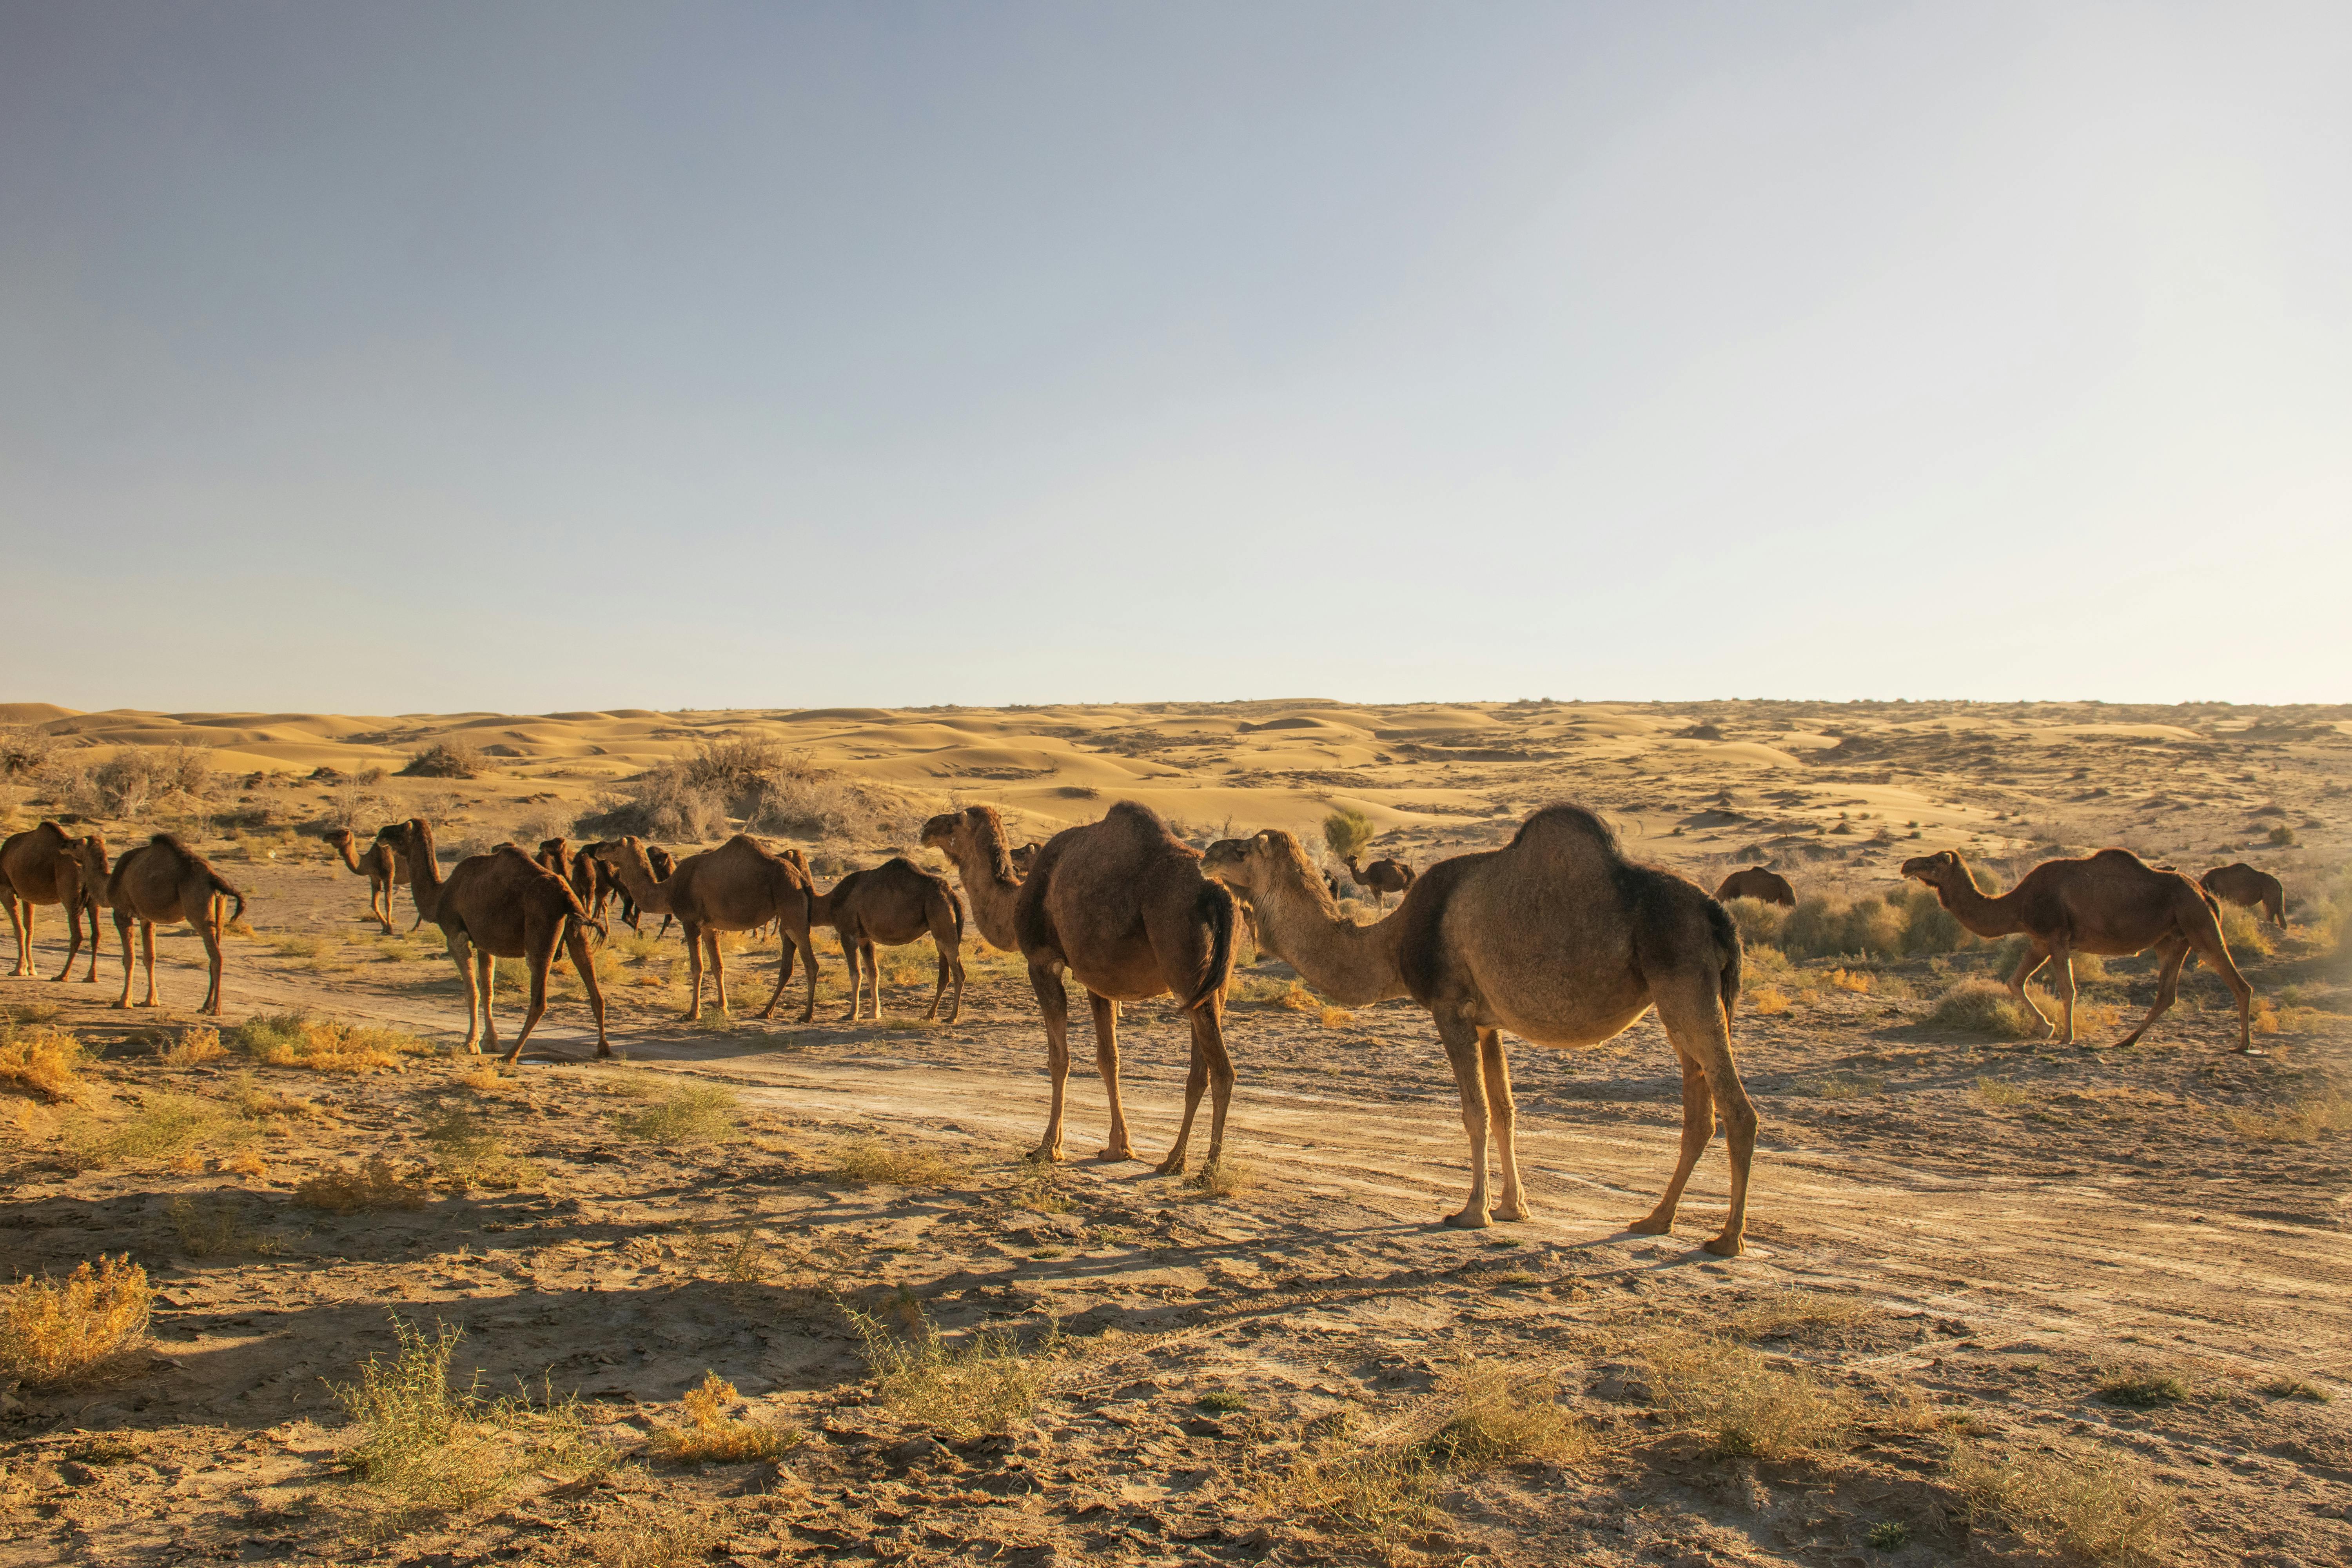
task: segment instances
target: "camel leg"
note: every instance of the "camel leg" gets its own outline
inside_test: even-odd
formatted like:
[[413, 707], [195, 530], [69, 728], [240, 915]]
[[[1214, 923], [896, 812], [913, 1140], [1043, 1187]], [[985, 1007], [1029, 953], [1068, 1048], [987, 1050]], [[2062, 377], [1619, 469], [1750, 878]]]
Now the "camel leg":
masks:
[[2190, 950], [2189, 942], [2176, 935], [2155, 951], [2158, 964], [2157, 994], [2150, 1010], [2132, 1031], [2116, 1044], [2118, 1049], [2137, 1043], [2153, 1022], [2169, 1009], [2176, 1000], [2179, 979]]
[[82, 983], [88, 984], [97, 984], [97, 969], [100, 953], [100, 927], [97, 905], [94, 900], [87, 906], [89, 940], [89, 952], [88, 971]]
[[1057, 970], [1033, 960], [1029, 973], [1046, 1030], [1051, 1097], [1048, 1123], [1040, 1144], [1031, 1156], [1034, 1161], [1055, 1163], [1064, 1159], [1063, 1128], [1070, 1057], [1067, 1040], [1067, 994]]
[[1516, 1154], [1516, 1104], [1511, 1089], [1507, 1059], [1498, 1030], [1486, 1029], [1480, 1031], [1481, 1067], [1489, 1110], [1489, 1128], [1496, 1147], [1502, 1175], [1501, 1201], [1492, 1211], [1492, 1218], [1507, 1221], [1520, 1221], [1534, 1217], [1525, 1201]]
[[1181, 1173], [1194, 1118], [1204, 1087], [1213, 1092], [1208, 1163], [1214, 1164], [1221, 1157], [1234, 1076], [1230, 1056], [1222, 1037], [1222, 994], [1213, 994], [1192, 1013], [1192, 1066], [1188, 1077], [1185, 1111], [1178, 1140], [1159, 1170], [1160, 1173]]
[[18, 947], [18, 961], [13, 974], [16, 977], [37, 978], [37, 973], [32, 960], [32, 952], [36, 906], [26, 900], [12, 896], [9, 900], [9, 911]]
[[206, 950], [209, 977], [209, 988], [201, 1013], [219, 1017], [224, 1012], [222, 990], [224, 961], [221, 936], [224, 911], [223, 901], [218, 895], [213, 895], [193, 923]]
[[692, 997], [688, 1009], [682, 1016], [683, 1021], [698, 1021], [701, 1015], [704, 965], [703, 948], [698, 929], [689, 925], [682, 929], [689, 958]]
[[1676, 1054], [1682, 1071], [1684, 1119], [1676, 1167], [1669, 1184], [1651, 1214], [1627, 1227], [1637, 1235], [1669, 1235], [1686, 1184], [1715, 1130], [1713, 1098], [1703, 1064], [1677, 1048]]
[[1480, 1030], [1459, 1014], [1459, 1003], [1440, 1005], [1439, 1035], [1454, 1070], [1461, 1099], [1462, 1121], [1468, 1142], [1472, 1182], [1468, 1200], [1461, 1210], [1445, 1216], [1445, 1224], [1463, 1228], [1486, 1228], [1489, 1224], [1487, 1148], [1490, 1121], [1479, 1050]]
[[870, 996], [873, 1020], [878, 1023], [883, 1016], [880, 1002], [880, 984], [877, 947], [869, 938], [860, 938], [858, 962], [861, 971], [861, 991]]
[[2231, 989], [2238, 1004], [2241, 1040], [2233, 1051], [2238, 1054], [2254, 1054], [2251, 1040], [2251, 1019], [2252, 988], [2233, 962], [2217, 928], [2209, 938], [2205, 932], [2193, 932], [2189, 939], [2207, 968], [2221, 978]]
[[961, 999], [965, 984], [966, 972], [961, 953], [961, 941], [957, 944], [945, 948], [942, 961], [950, 968], [953, 988], [948, 1021], [952, 1026], [960, 1020]]
[[482, 1001], [483, 1047], [487, 1053], [495, 1054], [499, 1043], [496, 1032], [494, 1011], [496, 971], [496, 957], [488, 951], [478, 946], [474, 949], [474, 962], [478, 972], [479, 989]]
[[2026, 984], [2049, 959], [2049, 952], [2038, 943], [2029, 947], [2008, 984], [2014, 999], [2026, 1007], [2042, 1025], [2042, 1037], [2047, 1037], [2054, 1033], [2055, 1029], [2050, 1019], [2027, 995]]
[[847, 1021], [854, 1024], [858, 1021], [861, 1012], [863, 974], [857, 959], [855, 938], [849, 931], [844, 929], [838, 933], [845, 967], [852, 981], [853, 992]]
[[1110, 1118], [1109, 1142], [1097, 1157], [1106, 1163], [1134, 1159], [1119, 1085], [1119, 1060], [1117, 1038], [1118, 1003], [1088, 990], [1087, 994], [1097, 1045], [1097, 1068], [1107, 1091]]
[[[1661, 1021], [1679, 1057], [1697, 1063], [1712, 1098], [1714, 1113], [1725, 1131], [1730, 1166], [1728, 1207], [1722, 1231], [1704, 1245], [1705, 1251], [1723, 1257], [1738, 1257], [1743, 1249], [1747, 1197], [1759, 1120], [1738, 1075], [1732, 1050], [1727, 1016], [1721, 1003], [1717, 973], [1708, 968], [1653, 989]], [[1685, 1148], [1690, 1138], [1688, 1072], [1685, 1068]], [[1672, 1195], [1679, 1202], [1681, 1183], [1688, 1177], [1687, 1164], [1678, 1175]], [[1662, 1202], [1661, 1209], [1670, 1222], [1673, 1208]]]
[[147, 982], [146, 996], [142, 1005], [148, 1007], [159, 1007], [160, 1004], [156, 984], [154, 966], [154, 921], [142, 920], [141, 925], [142, 950]]
[[[81, 910], [69, 904], [65, 910], [69, 931], [69, 951], [64, 964], [54, 983], [65, 983], [80, 952], [82, 938]], [[95, 910], [92, 906], [92, 931], [95, 931]], [[93, 952], [93, 968], [95, 955]]]
[[612, 1054], [606, 1035], [605, 1007], [590, 948], [587, 930], [575, 921], [567, 920], [564, 939], [587, 995], [597, 1034], [597, 1057], [609, 1058]]
[[117, 908], [114, 918], [122, 948], [125, 976], [121, 995], [114, 1005], [119, 1008], [129, 1008], [131, 1005], [131, 996], [135, 973], [132, 934], [132, 919], [126, 910]]
[[709, 966], [714, 977], [719, 1012], [721, 1017], [730, 1016], [726, 989], [726, 978], [720, 931], [715, 928], [706, 928], [703, 935], [708, 947]]
[[944, 1000], [949, 978], [949, 963], [946, 949], [935, 945], [936, 970], [934, 997], [924, 1017], [927, 1023], [936, 1021], [941, 1005]]
[[530, 976], [529, 999], [524, 1019], [504, 1061], [511, 1066], [519, 1058], [530, 1034], [545, 1013], [550, 973], [561, 933], [559, 929], [547, 932], [543, 941], [535, 932], [527, 937], [525, 960]]
[[2071, 952], [2053, 943], [2051, 959], [2051, 972], [2061, 1006], [2063, 1022], [2055, 1045], [2070, 1045], [2075, 1041], [2074, 1015], [2077, 989], [2074, 975]]

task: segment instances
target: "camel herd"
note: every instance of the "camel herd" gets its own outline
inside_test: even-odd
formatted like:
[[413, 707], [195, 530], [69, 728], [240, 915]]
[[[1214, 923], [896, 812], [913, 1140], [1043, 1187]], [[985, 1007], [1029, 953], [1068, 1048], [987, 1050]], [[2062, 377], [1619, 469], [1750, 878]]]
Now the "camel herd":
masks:
[[[996, 810], [978, 805], [929, 818], [919, 837], [952, 862], [963, 889], [899, 857], [818, 892], [801, 851], [777, 853], [745, 835], [681, 858], [632, 837], [579, 847], [547, 839], [535, 856], [509, 844], [441, 869], [429, 822], [417, 817], [383, 827], [365, 847], [345, 827], [326, 835], [345, 867], [369, 882], [369, 915], [391, 934], [394, 889], [409, 888], [418, 919], [438, 926], [467, 993], [467, 1051], [498, 1048], [490, 985], [495, 957], [522, 959], [530, 973], [527, 1012], [505, 1058], [515, 1061], [544, 1013], [554, 953], [569, 955], [595, 1022], [598, 1057], [612, 1055], [590, 942], [614, 902], [628, 923], [653, 912], [679, 924], [692, 966], [688, 1020], [701, 1016], [706, 973], [728, 1011], [721, 934], [776, 928], [782, 948], [775, 987], [760, 1016], [772, 1016], [798, 962], [806, 964], [803, 1024], [814, 1017], [817, 927], [834, 928], [852, 978], [850, 1020], [881, 1013], [876, 949], [931, 939], [939, 963], [929, 1016], [961, 1017], [966, 907], [986, 942], [1024, 959], [1046, 1030], [1052, 1104], [1034, 1159], [1062, 1160], [1069, 1058], [1067, 981], [1085, 990], [1111, 1121], [1103, 1160], [1135, 1158], [1118, 1086], [1118, 1005], [1172, 994], [1190, 1024], [1191, 1058], [1182, 1124], [1160, 1172], [1181, 1172], [1202, 1096], [1210, 1095], [1209, 1159], [1221, 1157], [1234, 1080], [1223, 1016], [1242, 921], [1318, 992], [1344, 1005], [1409, 997], [1429, 1011], [1457, 1081], [1472, 1177], [1467, 1201], [1447, 1222], [1470, 1228], [1528, 1216], [1503, 1033], [1561, 1048], [1609, 1040], [1654, 1007], [1682, 1071], [1684, 1118], [1678, 1163], [1659, 1203], [1633, 1230], [1665, 1234], [1697, 1159], [1721, 1122], [1731, 1163], [1730, 1208], [1708, 1251], [1738, 1254], [1758, 1120], [1735, 1063], [1729, 1029], [1740, 990], [1742, 947], [1724, 903], [1739, 897], [1794, 906], [1787, 879], [1760, 866], [1733, 872], [1711, 896], [1679, 875], [1628, 860], [1602, 819], [1572, 804], [1538, 809], [1502, 848], [1450, 858], [1418, 874], [1400, 861], [1344, 859], [1350, 879], [1374, 893], [1382, 918], [1363, 925], [1339, 908], [1338, 878], [1317, 870], [1297, 837], [1277, 828], [1193, 849], [1146, 806], [1122, 801], [1098, 821], [1014, 847]], [[2037, 866], [2008, 894], [1985, 895], [1958, 855], [1948, 850], [1902, 863], [1971, 933], [2027, 939], [2009, 989], [2063, 1044], [2074, 1039], [2074, 955], [2156, 952], [2159, 977], [2154, 1006], [2121, 1044], [2130, 1046], [2174, 1003], [2181, 967], [2193, 952], [2230, 987], [2238, 1003], [2241, 1051], [2251, 1050], [2252, 990], [2232, 963], [2218, 922], [2223, 900], [2284, 922], [2278, 879], [2243, 863], [2213, 868], [2200, 880], [2113, 848]], [[60, 904], [71, 933], [65, 981], [88, 933], [95, 984], [100, 908], [110, 910], [123, 946], [123, 1007], [132, 1006], [132, 929], [144, 939], [148, 1006], [155, 1005], [153, 927], [186, 921], [205, 942], [211, 979], [202, 1011], [221, 1013], [222, 930], [243, 913], [246, 897], [172, 835], [160, 834], [110, 864], [103, 838], [45, 822], [0, 842], [0, 882], [17, 940], [16, 976], [31, 977], [35, 908]], [[2054, 1026], [2024, 990], [2046, 968], [2063, 1013]], [[1489, 1198], [1488, 1142], [1500, 1162], [1501, 1193]]]

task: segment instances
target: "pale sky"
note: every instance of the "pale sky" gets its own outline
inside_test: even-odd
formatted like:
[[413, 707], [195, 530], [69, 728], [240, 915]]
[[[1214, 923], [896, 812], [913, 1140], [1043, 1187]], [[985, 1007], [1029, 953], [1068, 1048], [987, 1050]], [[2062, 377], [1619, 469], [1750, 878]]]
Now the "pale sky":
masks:
[[2352, 688], [2352, 5], [2231, 4], [0, 4], [0, 699], [100, 707], [389, 711], [1226, 699], [1934, 697], [2345, 701]]

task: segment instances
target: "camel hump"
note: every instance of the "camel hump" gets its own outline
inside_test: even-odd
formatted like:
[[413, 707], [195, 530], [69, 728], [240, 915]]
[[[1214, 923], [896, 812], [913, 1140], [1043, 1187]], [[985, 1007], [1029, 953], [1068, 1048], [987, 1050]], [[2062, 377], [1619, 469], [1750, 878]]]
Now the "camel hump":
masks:
[[152, 834], [148, 843], [152, 847], [165, 849], [182, 857], [194, 858], [193, 853], [175, 835], [166, 832]]
[[2095, 861], [2103, 861], [2112, 865], [2126, 865], [2137, 868], [2148, 868], [2146, 862], [2131, 851], [2117, 847], [2098, 850], [2092, 858]]
[[1511, 841], [1510, 847], [1542, 847], [1557, 846], [1572, 853], [1597, 851], [1612, 859], [1623, 858], [1614, 830], [1595, 813], [1574, 803], [1559, 803], [1538, 809], [1525, 820]]
[[1102, 826], [1117, 825], [1125, 830], [1156, 838], [1174, 838], [1162, 820], [1152, 808], [1139, 802], [1124, 800], [1114, 803], [1102, 819]]

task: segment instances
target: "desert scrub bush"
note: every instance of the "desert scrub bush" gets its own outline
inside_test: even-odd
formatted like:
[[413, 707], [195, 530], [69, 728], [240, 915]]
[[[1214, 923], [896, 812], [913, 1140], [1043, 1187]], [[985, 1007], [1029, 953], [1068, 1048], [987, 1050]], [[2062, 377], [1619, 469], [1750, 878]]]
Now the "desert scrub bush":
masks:
[[1494, 1362], [1472, 1361], [1465, 1363], [1444, 1422], [1415, 1447], [1433, 1462], [1457, 1472], [1536, 1459], [1571, 1461], [1590, 1454], [1595, 1447], [1591, 1435], [1574, 1416], [1548, 1396], [1532, 1394], [1504, 1366]]
[[83, 1261], [65, 1280], [21, 1278], [0, 1300], [0, 1372], [35, 1387], [55, 1387], [98, 1380], [124, 1370], [146, 1339], [153, 1298], [143, 1269], [124, 1256], [100, 1258], [96, 1267]]
[[2008, 1107], [2028, 1102], [2033, 1098], [2031, 1091], [2011, 1082], [1989, 1076], [1979, 1076], [1974, 1080], [1973, 1092], [1979, 1103], [1988, 1107]]
[[164, 1066], [182, 1068], [204, 1065], [225, 1058], [227, 1054], [217, 1029], [209, 1026], [194, 1026], [168, 1033], [156, 1045], [156, 1055]]
[[221, 1105], [204, 1098], [157, 1091], [146, 1094], [135, 1111], [121, 1121], [78, 1120], [66, 1130], [67, 1152], [81, 1168], [161, 1163], [182, 1169], [200, 1169], [200, 1152], [211, 1147], [245, 1142], [257, 1135], [254, 1130], [228, 1115]]
[[919, 823], [918, 811], [902, 796], [816, 763], [809, 753], [763, 738], [748, 737], [703, 742], [693, 752], [621, 783], [616, 793], [599, 801], [599, 810], [580, 817], [575, 830], [584, 837], [606, 837], [633, 833], [644, 837], [699, 842], [724, 835], [730, 816], [742, 821], [748, 829], [810, 840], [850, 840], [860, 842], [910, 842]]
[[240, 1206], [233, 1200], [225, 1198], [204, 1204], [185, 1195], [174, 1198], [166, 1207], [166, 1218], [173, 1228], [181, 1255], [196, 1259], [225, 1254], [277, 1255], [287, 1250], [284, 1237], [253, 1229], [246, 1224]]
[[893, 1184], [904, 1186], [940, 1186], [952, 1183], [966, 1174], [964, 1165], [929, 1148], [866, 1138], [847, 1141], [832, 1151], [824, 1174], [834, 1181], [863, 1184]]
[[328, 1165], [296, 1185], [294, 1200], [303, 1205], [339, 1215], [381, 1209], [415, 1209], [422, 1207], [427, 1196], [424, 1187], [383, 1155], [377, 1152], [355, 1166]]
[[404, 1057], [441, 1054], [437, 1047], [416, 1037], [391, 1028], [352, 1025], [296, 1011], [257, 1016], [222, 1033], [222, 1043], [230, 1049], [262, 1064], [332, 1073], [362, 1074], [401, 1068]]
[[491, 762], [468, 740], [452, 737], [433, 742], [416, 752], [411, 752], [405, 764], [399, 771], [399, 776], [472, 779], [489, 770]]
[[1869, 895], [1850, 901], [1835, 895], [1802, 897], [1793, 910], [1785, 910], [1776, 943], [1793, 960], [1857, 956], [1890, 958], [1959, 951], [1977, 942], [1927, 888], [1913, 886], [1882, 896]]
[[800, 1441], [800, 1434], [728, 1415], [725, 1409], [740, 1398], [734, 1385], [708, 1370], [703, 1384], [682, 1397], [686, 1424], [676, 1427], [656, 1420], [648, 1448], [655, 1458], [669, 1463], [688, 1464], [707, 1462], [735, 1463], [778, 1458]]
[[230, 1087], [234, 1108], [240, 1118], [269, 1127], [280, 1119], [318, 1117], [324, 1114], [321, 1108], [310, 1100], [261, 1085], [250, 1071], [237, 1073]]
[[1297, 978], [1250, 977], [1234, 987], [1230, 996], [1235, 1002], [1272, 1005], [1293, 1011], [1321, 1014], [1325, 1005]]
[[2235, 905], [2224, 904], [2219, 926], [2225, 942], [2233, 954], [2251, 952], [2258, 956], [2272, 956], [2276, 950], [2271, 932], [2258, 919], [2255, 911]]
[[2330, 1086], [2319, 1093], [2297, 1099], [2272, 1110], [2231, 1109], [2225, 1113], [2231, 1127], [2242, 1137], [2261, 1142], [2306, 1142], [2352, 1131], [2352, 1098], [2339, 1086]]
[[1942, 994], [1922, 1021], [1929, 1026], [2003, 1039], [2021, 1039], [2039, 1036], [2042, 1032], [2027, 1009], [2011, 996], [2006, 985], [1981, 976], [1971, 976], [1957, 982]]
[[1747, 989], [1744, 999], [1749, 1012], [1759, 1016], [1769, 1016], [1786, 1014], [1790, 1010], [1790, 1001], [1787, 994], [1775, 984], [1764, 984]]
[[841, 1300], [838, 1307], [859, 1336], [883, 1405], [902, 1419], [930, 1426], [959, 1441], [1001, 1430], [1031, 1412], [1054, 1378], [1065, 1347], [1057, 1321], [1037, 1344], [1024, 1348], [1012, 1333], [998, 1330], [980, 1330], [961, 1344], [949, 1344], [911, 1293], [901, 1288], [896, 1307], [906, 1334], [896, 1333], [883, 1320]]
[[21, 1025], [11, 1019], [0, 1020], [0, 1084], [46, 1103], [56, 1104], [79, 1098], [86, 1087], [77, 1073], [86, 1059], [81, 1043], [73, 1033], [44, 1024]]
[[1727, 1340], [1690, 1336], [1662, 1339], [1647, 1351], [1652, 1392], [1661, 1407], [1678, 1420], [1708, 1435], [1717, 1451], [1727, 1456], [1780, 1459], [1832, 1447], [1854, 1419], [1853, 1398], [1804, 1371], [1781, 1371], [1757, 1352]]
[[683, 1083], [669, 1088], [662, 1098], [638, 1110], [614, 1112], [610, 1122], [620, 1135], [641, 1142], [664, 1145], [727, 1141], [738, 1136], [740, 1102], [733, 1091], [716, 1085]]
[[1066, 1188], [1061, 1170], [1052, 1163], [1024, 1158], [1015, 1169], [1013, 1181], [1004, 1191], [1005, 1200], [1010, 1206], [1042, 1214], [1065, 1213], [1076, 1206]]
[[1230, 1155], [1221, 1155], [1203, 1164], [1198, 1172], [1186, 1178], [1187, 1184], [1211, 1198], [1224, 1199], [1237, 1195], [1255, 1185], [1255, 1173], [1248, 1164]]
[[1321, 824], [1325, 845], [1334, 857], [1342, 860], [1363, 852], [1376, 833], [1376, 826], [1366, 813], [1351, 808], [1341, 807], [1328, 814]]
[[1785, 906], [1768, 903], [1754, 898], [1741, 897], [1727, 900], [1725, 907], [1730, 914], [1745, 948], [1769, 947], [1776, 951], [1790, 912]]
[[429, 1115], [421, 1134], [433, 1150], [435, 1173], [460, 1187], [513, 1188], [537, 1180], [541, 1173], [536, 1166], [507, 1151], [501, 1134], [485, 1120], [460, 1109], [445, 1107]]
[[2127, 1364], [2105, 1367], [2098, 1373], [2096, 1384], [2099, 1396], [2110, 1403], [2134, 1408], [2150, 1408], [2183, 1402], [2190, 1397], [2191, 1388], [2177, 1374], [2141, 1365]]
[[464, 1331], [441, 1322], [431, 1335], [394, 1313], [395, 1352], [389, 1358], [371, 1355], [350, 1384], [330, 1384], [331, 1392], [360, 1430], [359, 1439], [341, 1455], [346, 1471], [365, 1489], [360, 1510], [379, 1534], [395, 1533], [433, 1517], [458, 1512], [499, 1497], [519, 1479], [539, 1469], [576, 1479], [602, 1472], [614, 1463], [612, 1450], [589, 1439], [587, 1421], [575, 1397], [531, 1399], [527, 1390], [494, 1399], [482, 1394], [479, 1373], [465, 1387], [452, 1386], [449, 1366]]
[[201, 811], [219, 791], [207, 748], [190, 742], [162, 746], [125, 745], [97, 764], [72, 762], [68, 753], [51, 761], [68, 763], [66, 773], [45, 780], [53, 797], [87, 815], [121, 818], [183, 817]]
[[2000, 1461], [1964, 1438], [1953, 1440], [1947, 1464], [1951, 1481], [1968, 1503], [1972, 1521], [1981, 1515], [1999, 1520], [2033, 1544], [2103, 1568], [2145, 1568], [2166, 1560], [2177, 1527], [2174, 1502], [2142, 1463], [2125, 1453], [2070, 1447]]
[[0, 778], [36, 777], [41, 773], [54, 753], [68, 744], [64, 737], [49, 734], [33, 726], [8, 725], [0, 727]]

